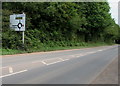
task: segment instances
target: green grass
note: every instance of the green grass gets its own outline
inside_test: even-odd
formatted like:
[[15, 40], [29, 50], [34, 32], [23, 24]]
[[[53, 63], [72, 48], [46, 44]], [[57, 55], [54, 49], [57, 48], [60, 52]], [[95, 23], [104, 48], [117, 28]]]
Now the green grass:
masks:
[[8, 49], [0, 49], [1, 52], [2, 50], [1, 54], [3, 55], [7, 55], [18, 54], [27, 53], [38, 52], [45, 51], [43, 52], [49, 51], [62, 50], [70, 49], [74, 49], [87, 48], [94, 47], [103, 46], [112, 45], [114, 44], [100, 43], [89, 43], [89, 44], [81, 46], [71, 46], [61, 47], [63, 46], [55, 47], [43, 47], [39, 49], [31, 49], [26, 51], [22, 50], [18, 50]]
[[0, 49], [0, 50], [3, 56], [4, 55], [9, 55], [21, 53], [25, 53], [25, 51], [18, 50], [8, 49]]

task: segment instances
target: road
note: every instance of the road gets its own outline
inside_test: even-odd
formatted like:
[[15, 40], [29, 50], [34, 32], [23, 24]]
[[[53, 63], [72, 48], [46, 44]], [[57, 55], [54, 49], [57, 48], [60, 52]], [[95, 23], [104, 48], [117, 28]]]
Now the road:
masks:
[[2, 78], [2, 83], [5, 84], [89, 84], [106, 68], [112, 61], [118, 57], [118, 45], [115, 45], [111, 46], [106, 46], [90, 48], [80, 49], [64, 50], [47, 52], [35, 53], [32, 54], [14, 55], [3, 56], [2, 59], [2, 66], [0, 69], [1, 71], [2, 69], [2, 75], [0, 75], [0, 78]]

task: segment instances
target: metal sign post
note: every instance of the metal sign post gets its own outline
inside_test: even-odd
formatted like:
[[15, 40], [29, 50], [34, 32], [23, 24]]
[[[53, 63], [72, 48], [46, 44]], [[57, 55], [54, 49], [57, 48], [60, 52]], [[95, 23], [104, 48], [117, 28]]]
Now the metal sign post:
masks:
[[23, 12], [23, 14], [16, 14], [10, 15], [10, 28], [14, 30], [15, 31], [22, 31], [22, 40], [24, 45], [24, 38], [25, 24], [25, 20], [26, 16]]
[[24, 45], [24, 30], [22, 33], [22, 39]]

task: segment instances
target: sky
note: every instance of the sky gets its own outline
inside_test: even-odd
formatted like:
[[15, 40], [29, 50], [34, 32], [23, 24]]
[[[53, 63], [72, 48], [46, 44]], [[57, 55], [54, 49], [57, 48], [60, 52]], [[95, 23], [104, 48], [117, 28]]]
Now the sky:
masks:
[[118, 25], [118, 3], [120, 0], [108, 0], [110, 7], [111, 7], [110, 12], [112, 16], [112, 19], [113, 17], [115, 21]]

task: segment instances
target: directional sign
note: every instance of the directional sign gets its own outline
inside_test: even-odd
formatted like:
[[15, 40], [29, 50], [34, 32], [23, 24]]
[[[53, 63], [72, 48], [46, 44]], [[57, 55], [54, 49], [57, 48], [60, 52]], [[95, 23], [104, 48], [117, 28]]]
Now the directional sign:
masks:
[[16, 31], [25, 31], [25, 19], [26, 15], [24, 13], [22, 14], [16, 14], [10, 15], [10, 28]]

